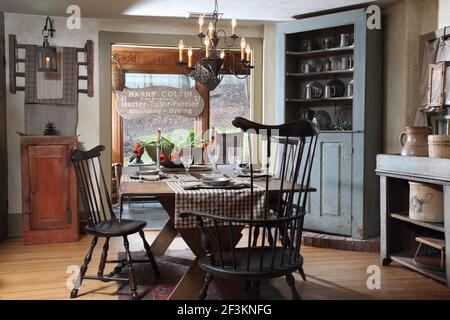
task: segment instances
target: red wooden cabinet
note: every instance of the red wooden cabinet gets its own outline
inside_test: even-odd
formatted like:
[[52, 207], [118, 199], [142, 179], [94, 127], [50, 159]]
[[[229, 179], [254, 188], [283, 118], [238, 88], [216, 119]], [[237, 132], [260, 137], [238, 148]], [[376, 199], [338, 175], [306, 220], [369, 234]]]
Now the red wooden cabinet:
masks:
[[68, 242], [77, 241], [79, 233], [78, 222], [78, 194], [75, 174], [70, 159], [71, 152], [77, 147], [77, 137], [47, 136], [22, 136], [21, 141], [22, 191], [23, 231], [24, 243], [29, 244]]

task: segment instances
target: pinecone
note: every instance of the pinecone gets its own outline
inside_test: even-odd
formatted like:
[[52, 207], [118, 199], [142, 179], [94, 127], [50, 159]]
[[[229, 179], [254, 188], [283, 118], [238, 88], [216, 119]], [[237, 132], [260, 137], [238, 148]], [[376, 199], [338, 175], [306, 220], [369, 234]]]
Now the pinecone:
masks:
[[46, 125], [45, 128], [44, 132], [44, 136], [52, 136], [59, 135], [59, 131], [57, 130], [55, 125], [54, 123], [49, 121]]

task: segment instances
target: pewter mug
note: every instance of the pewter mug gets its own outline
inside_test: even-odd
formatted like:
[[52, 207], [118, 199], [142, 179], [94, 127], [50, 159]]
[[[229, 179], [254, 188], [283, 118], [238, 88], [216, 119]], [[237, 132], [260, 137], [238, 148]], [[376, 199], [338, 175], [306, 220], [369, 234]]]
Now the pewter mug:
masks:
[[348, 46], [349, 42], [350, 36], [349, 34], [341, 34], [340, 47], [344, 47]]
[[353, 68], [353, 61], [352, 57], [343, 57], [341, 61], [341, 70], [348, 70]]
[[314, 48], [313, 41], [309, 40], [306, 40], [304, 46], [304, 51], [309, 52], [314, 50]]
[[326, 59], [324, 63], [324, 70], [327, 71], [331, 71], [331, 63], [330, 59]]
[[328, 98], [335, 97], [337, 92], [336, 91], [336, 87], [328, 85], [326, 85], [325, 88], [325, 98]]
[[333, 47], [333, 38], [325, 38], [324, 41], [324, 47], [325, 49], [329, 49]]
[[312, 97], [312, 89], [311, 85], [306, 85], [305, 88], [305, 99], [311, 99]]
[[353, 80], [351, 81], [347, 84], [346, 91], [346, 96], [349, 97], [353, 97], [354, 91], [354, 82]]
[[308, 63], [304, 65], [304, 73], [310, 73], [310, 64]]

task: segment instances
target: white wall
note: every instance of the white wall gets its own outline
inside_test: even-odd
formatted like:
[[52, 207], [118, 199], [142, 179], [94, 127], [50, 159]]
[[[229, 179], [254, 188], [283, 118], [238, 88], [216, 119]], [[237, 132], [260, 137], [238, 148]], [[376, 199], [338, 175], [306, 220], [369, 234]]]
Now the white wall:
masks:
[[439, 28], [443, 28], [446, 26], [450, 26], [450, 0], [439, 0], [439, 7], [438, 22]]
[[[95, 147], [100, 141], [100, 131], [99, 96], [98, 92], [99, 84], [99, 76], [98, 35], [99, 31], [133, 32], [161, 34], [179, 34], [194, 35], [198, 32], [195, 20], [179, 19], [164, 20], [160, 18], [128, 21], [97, 19], [82, 19], [81, 30], [70, 30], [66, 28], [66, 17], [53, 17], [56, 31], [54, 38], [49, 40], [52, 45], [63, 46], [83, 47], [87, 40], [93, 40], [94, 44], [94, 97], [90, 98], [83, 94], [79, 94], [78, 115], [78, 129], [79, 141], [84, 143], [85, 148]], [[9, 81], [7, 77], [7, 111], [8, 157], [9, 211], [10, 215], [21, 215], [21, 182], [19, 137], [15, 131], [24, 131], [24, 92], [9, 93]], [[8, 39], [8, 34], [15, 34], [19, 44], [42, 44], [41, 31], [45, 22], [45, 16], [5, 13], [5, 38]], [[264, 29], [262, 25], [240, 23], [237, 30], [239, 34], [255, 38], [263, 38]], [[9, 61], [8, 52], [8, 44], [6, 41], [6, 61]], [[20, 219], [10, 219], [13, 223]], [[10, 226], [12, 230], [16, 226]], [[110, 57], [100, 57], [108, 59]], [[7, 75], [9, 70], [7, 65]]]

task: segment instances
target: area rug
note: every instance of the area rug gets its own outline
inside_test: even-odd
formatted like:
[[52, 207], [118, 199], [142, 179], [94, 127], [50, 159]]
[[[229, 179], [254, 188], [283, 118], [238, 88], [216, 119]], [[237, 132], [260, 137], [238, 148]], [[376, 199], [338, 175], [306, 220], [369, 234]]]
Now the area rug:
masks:
[[[159, 279], [155, 278], [153, 271], [149, 263], [141, 263], [133, 265], [139, 297], [143, 300], [166, 300], [170, 295], [185, 272], [192, 264], [194, 260], [194, 256], [190, 250], [168, 250], [164, 256], [155, 256], [161, 275]], [[277, 300], [284, 300], [282, 294], [268, 281], [261, 281], [260, 285], [261, 295], [262, 299]], [[230, 296], [218, 281], [213, 281], [210, 286], [208, 292], [207, 300], [230, 300]], [[118, 282], [118, 288], [117, 293], [119, 296], [119, 300], [131, 300], [129, 289], [128, 282]], [[132, 252], [133, 259], [147, 259], [144, 251], [140, 252]], [[127, 268], [124, 268], [119, 276], [122, 277], [128, 277]], [[119, 259], [125, 258], [125, 252], [119, 252]]]

